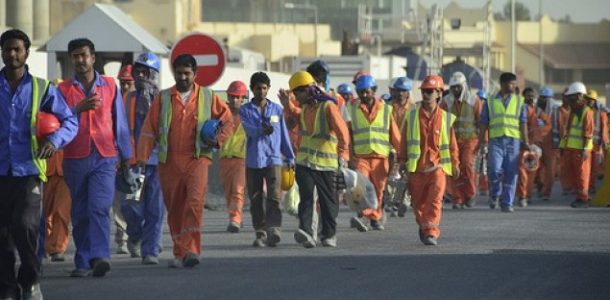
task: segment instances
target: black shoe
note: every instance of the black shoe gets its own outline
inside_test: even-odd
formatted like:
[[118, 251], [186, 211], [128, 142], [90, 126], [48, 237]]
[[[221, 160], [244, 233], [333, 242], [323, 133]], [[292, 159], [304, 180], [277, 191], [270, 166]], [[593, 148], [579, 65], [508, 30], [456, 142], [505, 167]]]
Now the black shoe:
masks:
[[54, 253], [50, 255], [52, 263], [53, 262], [61, 262], [65, 261], [65, 256], [61, 253]]
[[189, 268], [193, 267], [199, 264], [200, 262], [198, 256], [194, 253], [187, 253], [184, 258], [183, 261], [183, 266]]
[[280, 242], [281, 238], [281, 231], [279, 227], [271, 227], [267, 232], [267, 234], [266, 245], [270, 247], [276, 247], [279, 242]]
[[371, 227], [373, 230], [382, 231], [385, 229], [383, 225], [382, 225], [380, 221], [376, 220], [370, 220], [370, 223]]
[[93, 263], [93, 269], [92, 276], [95, 277], [104, 277], [106, 273], [110, 270], [110, 262], [108, 259], [104, 258], [98, 258], [100, 259], [95, 259]]
[[431, 246], [436, 246], [437, 244], [437, 239], [434, 237], [429, 235], [425, 237], [424, 237], [423, 241], [424, 245]]
[[499, 197], [491, 197], [489, 200], [489, 205], [490, 209], [495, 209], [497, 205], [498, 207], [499, 201]]
[[589, 207], [589, 203], [588, 202], [584, 202], [579, 200], [575, 200], [569, 205], [573, 208], [587, 208]]
[[40, 289], [40, 285], [37, 283], [28, 288], [24, 288], [23, 291], [22, 300], [42, 300], [43, 296]]
[[505, 206], [501, 207], [501, 212], [509, 213], [513, 213], [514, 211], [514, 210], [513, 206], [509, 205], [510, 206]]

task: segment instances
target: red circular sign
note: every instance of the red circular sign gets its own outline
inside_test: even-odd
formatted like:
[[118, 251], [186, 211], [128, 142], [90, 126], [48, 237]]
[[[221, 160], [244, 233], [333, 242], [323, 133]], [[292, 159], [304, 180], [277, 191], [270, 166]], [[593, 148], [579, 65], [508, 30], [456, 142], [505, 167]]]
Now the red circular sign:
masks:
[[199, 33], [194, 33], [184, 37], [175, 43], [170, 53], [170, 62], [173, 62], [176, 57], [182, 54], [190, 54], [195, 57], [198, 66], [195, 81], [202, 86], [209, 86], [216, 82], [223, 74], [225, 67], [225, 55], [222, 46], [214, 39], [207, 35]]

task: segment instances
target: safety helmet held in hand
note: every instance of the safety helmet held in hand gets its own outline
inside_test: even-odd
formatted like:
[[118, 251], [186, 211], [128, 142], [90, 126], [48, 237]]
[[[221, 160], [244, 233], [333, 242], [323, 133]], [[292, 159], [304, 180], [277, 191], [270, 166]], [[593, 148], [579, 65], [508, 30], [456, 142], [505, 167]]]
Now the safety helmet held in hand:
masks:
[[442, 77], [441, 77], [437, 75], [429, 75], [424, 78], [424, 79], [420, 87], [420, 89], [437, 89], [444, 90], [444, 85]]
[[315, 83], [314, 79], [310, 73], [305, 71], [299, 71], [295, 73], [294, 73], [289, 80], [289, 86], [290, 90], [294, 90], [295, 88], [308, 86]]
[[532, 145], [531, 147], [530, 145], [530, 150], [524, 152], [524, 154], [522, 158], [522, 164], [524, 165], [525, 169], [531, 172], [538, 170], [540, 166], [540, 158], [542, 154], [542, 151], [540, 147], [536, 145]]
[[231, 82], [227, 90], [227, 94], [233, 96], [237, 97], [242, 96], [246, 96], [248, 91], [248, 89], [245, 83], [241, 81], [235, 81]]
[[145, 66], [149, 68], [151, 68], [158, 72], [160, 71], [160, 61], [156, 55], [154, 53], [150, 52], [144, 52], [139, 55], [134, 63], [137, 64]]
[[217, 140], [217, 136], [220, 129], [221, 124], [220, 120], [216, 119], [210, 119], [205, 121], [201, 129], [200, 134], [201, 138], [204, 143], [208, 142], [215, 143]]
[[355, 87], [356, 85], [356, 90], [359, 91], [365, 90], [370, 88], [373, 89], [377, 87], [376, 83], [374, 79], [371, 75], [367, 74], [366, 74], [359, 76], [356, 80]]
[[293, 186], [295, 179], [295, 170], [288, 166], [283, 166], [281, 170], [281, 189], [284, 191], [288, 191]]
[[60, 122], [54, 114], [43, 112], [39, 112], [37, 116], [36, 129], [36, 137], [39, 139], [45, 138], [58, 130], [61, 126]]
[[139, 176], [130, 169], [127, 171], [127, 175], [122, 169], [119, 169], [115, 179], [115, 188], [119, 191], [126, 194], [133, 194], [142, 188], [143, 182], [143, 176]]

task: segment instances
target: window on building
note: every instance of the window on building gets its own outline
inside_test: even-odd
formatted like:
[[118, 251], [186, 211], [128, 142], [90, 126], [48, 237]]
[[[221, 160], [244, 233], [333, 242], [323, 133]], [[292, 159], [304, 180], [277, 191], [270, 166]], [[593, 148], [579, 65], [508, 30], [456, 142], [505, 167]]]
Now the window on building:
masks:
[[588, 83], [595, 84], [602, 84], [610, 82], [610, 69], [584, 69], [583, 71], [582, 69], [583, 77], [583, 81], [586, 85]]

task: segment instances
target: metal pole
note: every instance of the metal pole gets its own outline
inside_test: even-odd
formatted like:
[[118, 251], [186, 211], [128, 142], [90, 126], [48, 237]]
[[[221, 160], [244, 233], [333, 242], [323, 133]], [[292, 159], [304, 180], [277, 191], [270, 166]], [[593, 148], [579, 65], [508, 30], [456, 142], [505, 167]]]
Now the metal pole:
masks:
[[314, 11], [314, 37], [315, 49], [314, 53], [315, 57], [318, 57], [318, 10], [317, 6], [312, 6], [312, 7]]
[[511, 0], [511, 71], [514, 75], [516, 71], [516, 26], [515, 5], [515, 0]]
[[543, 24], [542, 20], [543, 12], [542, 6], [543, 8], [542, 0], [539, 0], [539, 13], [540, 17], [539, 22], [539, 50], [540, 54], [539, 59], [540, 59], [539, 68], [540, 68], [539, 73], [539, 79], [540, 85], [541, 87], [545, 85], [544, 61], [543, 36]]

